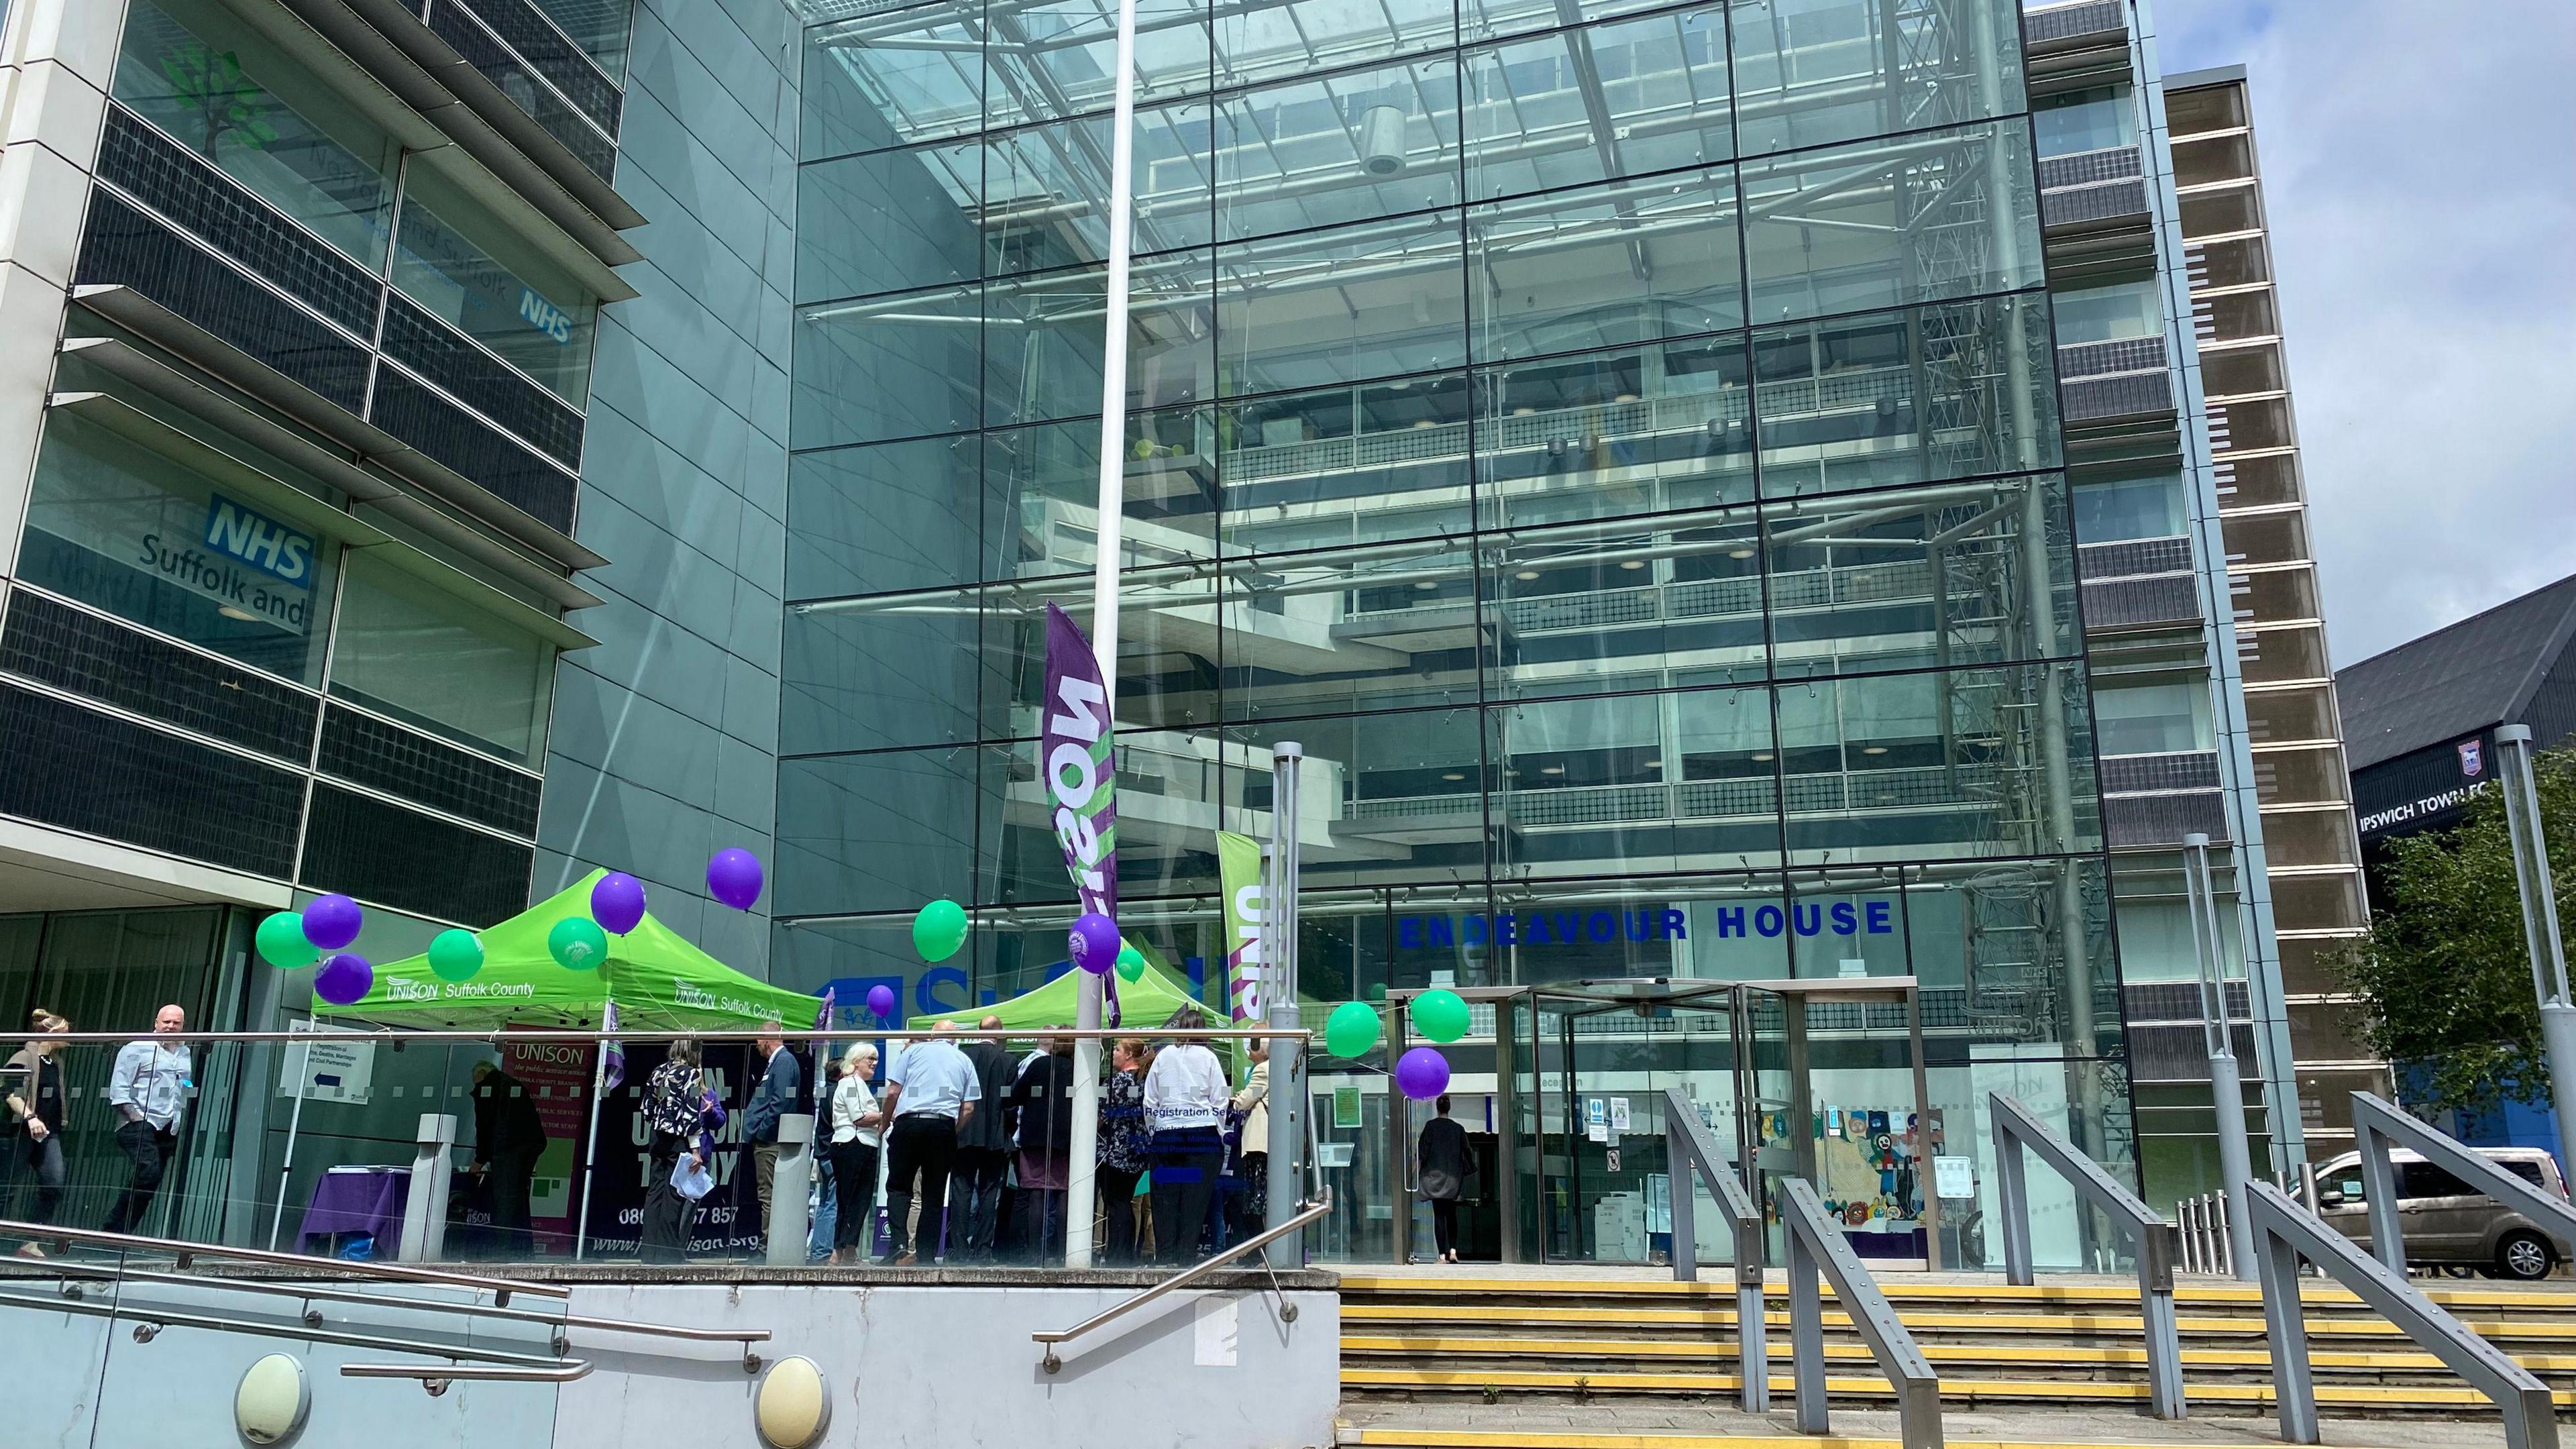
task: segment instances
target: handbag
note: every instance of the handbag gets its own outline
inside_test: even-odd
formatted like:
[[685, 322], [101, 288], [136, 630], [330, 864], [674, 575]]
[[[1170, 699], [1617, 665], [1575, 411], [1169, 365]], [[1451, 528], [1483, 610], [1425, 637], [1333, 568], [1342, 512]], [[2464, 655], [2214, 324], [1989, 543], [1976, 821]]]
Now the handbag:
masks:
[[713, 1190], [715, 1183], [712, 1174], [702, 1165], [693, 1166], [691, 1160], [684, 1156], [675, 1161], [668, 1184], [687, 1201], [694, 1203], [703, 1199]]

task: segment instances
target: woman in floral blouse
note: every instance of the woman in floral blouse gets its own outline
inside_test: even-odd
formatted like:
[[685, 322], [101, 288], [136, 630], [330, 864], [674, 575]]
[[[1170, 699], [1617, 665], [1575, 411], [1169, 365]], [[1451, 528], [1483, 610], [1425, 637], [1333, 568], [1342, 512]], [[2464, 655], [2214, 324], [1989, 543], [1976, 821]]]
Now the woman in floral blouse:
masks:
[[693, 1169], [706, 1166], [701, 1147], [691, 1139], [699, 1134], [707, 1102], [699, 1046], [691, 1039], [673, 1040], [664, 1061], [650, 1075], [644, 1112], [650, 1132], [650, 1162], [647, 1172], [648, 1189], [641, 1217], [638, 1262], [678, 1263], [683, 1261], [698, 1206], [671, 1184], [674, 1169], [685, 1154]]
[[1097, 1192], [1107, 1215], [1106, 1262], [1117, 1266], [1137, 1263], [1136, 1187], [1147, 1166], [1150, 1134], [1144, 1114], [1144, 1079], [1154, 1053], [1143, 1039], [1116, 1040], [1112, 1054], [1113, 1071], [1102, 1093], [1099, 1110]]

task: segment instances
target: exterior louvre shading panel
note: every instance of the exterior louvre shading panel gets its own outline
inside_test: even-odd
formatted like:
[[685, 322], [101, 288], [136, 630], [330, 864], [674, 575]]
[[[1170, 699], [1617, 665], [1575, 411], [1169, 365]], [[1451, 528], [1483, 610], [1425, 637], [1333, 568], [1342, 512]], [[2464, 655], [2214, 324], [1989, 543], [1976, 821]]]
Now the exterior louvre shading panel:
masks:
[[0, 631], [0, 667], [58, 688], [301, 765], [310, 756], [318, 700], [248, 667], [214, 659], [22, 589], [12, 594], [5, 631]]
[[127, 285], [232, 346], [354, 414], [363, 410], [370, 359], [366, 350], [111, 194], [93, 194], [75, 277], [76, 285]]
[[2090, 0], [2084, 3], [2024, 12], [2025, 41], [2034, 48], [2069, 42], [2094, 40], [2126, 34], [2123, 8], [2118, 0]]
[[2230, 837], [2221, 793], [2212, 790], [2201, 792], [2113, 797], [2101, 801], [2107, 842], [2114, 849], [2177, 845], [2187, 833], [2206, 833], [2215, 843]]
[[2045, 192], [2041, 199], [2042, 225], [2051, 228], [2093, 225], [2147, 216], [2148, 208], [2144, 181], [2133, 179], [2073, 187]]
[[583, 419], [543, 389], [502, 368], [405, 299], [394, 296], [387, 305], [384, 344], [387, 354], [571, 468], [580, 463]]
[[2154, 755], [2108, 756], [2099, 760], [2103, 790], [2106, 795], [2187, 790], [2216, 790], [2222, 785], [2215, 751], [2194, 751]]
[[2088, 580], [2082, 584], [2082, 605], [2087, 629], [2105, 632], [2197, 623], [2202, 617], [2199, 592], [2192, 575], [2182, 574], [2153, 577]]
[[316, 891], [336, 891], [405, 911], [482, 927], [526, 907], [534, 847], [503, 840], [317, 781], [300, 883]]
[[2101, 182], [2141, 177], [2142, 163], [2138, 148], [2122, 146], [2041, 158], [2037, 170], [2040, 187], [2046, 192]]
[[324, 243], [276, 215], [245, 192], [231, 178], [167, 140], [121, 109], [109, 108], [100, 154], [99, 176], [129, 192], [242, 266], [282, 287], [361, 338], [373, 338], [384, 287]]
[[2161, 371], [2166, 366], [2166, 354], [2162, 337], [2149, 336], [2069, 345], [2058, 349], [2057, 357], [2060, 379], [2068, 381], [2150, 371]]
[[435, 28], [440, 11], [463, 11], [489, 29], [601, 130], [614, 137], [620, 125], [622, 95], [614, 83], [527, 0], [474, 0], [469, 6], [457, 0], [428, 0], [428, 16]]
[[2177, 536], [2082, 546], [2079, 550], [2079, 572], [2085, 582], [2171, 573], [2191, 573], [2193, 562], [2190, 541], [2187, 537]]
[[21, 688], [0, 687], [0, 813], [273, 878], [286, 878], [292, 869], [305, 783], [295, 774]]
[[2072, 380], [2061, 383], [2061, 411], [2067, 424], [2107, 422], [2172, 413], [2173, 397], [2170, 375], [2162, 372]]
[[542, 781], [403, 728], [336, 705], [329, 709], [323, 725], [317, 764], [322, 772], [523, 836], [535, 835]]
[[543, 523], [569, 535], [573, 527], [576, 481], [513, 440], [400, 373], [386, 369], [379, 380], [371, 420], [390, 433]]
[[[2141, 1082], [2171, 1082], [2207, 1085], [2210, 1075], [2210, 1060], [2204, 1028], [2199, 1025], [2131, 1025], [2128, 1030], [2129, 1056], [2133, 1080]], [[2244, 1061], [2255, 1060], [2255, 1035], [2250, 1024], [2239, 1023], [2230, 1025], [2231, 1049]]]
[[[429, 7], [427, 26], [522, 109], [587, 169], [604, 181], [613, 177], [617, 153], [614, 139], [596, 129], [536, 77], [543, 68], [532, 69], [498, 42], [478, 13], [446, 0]], [[610, 105], [611, 121], [613, 127], [615, 106]]]

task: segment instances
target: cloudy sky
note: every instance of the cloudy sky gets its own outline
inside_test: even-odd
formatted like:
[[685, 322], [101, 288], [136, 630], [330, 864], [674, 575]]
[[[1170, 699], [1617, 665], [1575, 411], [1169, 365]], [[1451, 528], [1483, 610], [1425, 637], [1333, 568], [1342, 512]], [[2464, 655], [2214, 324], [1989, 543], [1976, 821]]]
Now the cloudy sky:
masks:
[[2237, 63], [2246, 66], [2284, 315], [2284, 329], [2333, 657], [2346, 665], [2576, 571], [2576, 2], [2541, 0], [2155, 0], [2166, 72]]

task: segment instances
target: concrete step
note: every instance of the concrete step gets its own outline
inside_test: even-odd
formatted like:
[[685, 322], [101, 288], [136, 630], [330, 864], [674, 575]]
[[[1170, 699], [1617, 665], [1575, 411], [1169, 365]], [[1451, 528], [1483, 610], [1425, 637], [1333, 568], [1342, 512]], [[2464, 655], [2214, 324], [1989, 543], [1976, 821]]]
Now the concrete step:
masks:
[[[1490, 1402], [1521, 1396], [1589, 1402], [1604, 1398], [1663, 1397], [1697, 1400], [1734, 1395], [1741, 1377], [1732, 1373], [1545, 1370], [1472, 1367], [1459, 1369], [1379, 1368], [1346, 1362], [1340, 1374], [1345, 1402], [1389, 1396], [1413, 1399], [1473, 1395]], [[1943, 1375], [1941, 1384], [1944, 1406], [2013, 1405], [2092, 1406], [2145, 1404], [2150, 1397], [2146, 1383], [2037, 1378], [1979, 1378]], [[2451, 1383], [2318, 1383], [2315, 1396], [2321, 1409], [2359, 1414], [2456, 1415], [2494, 1411], [2485, 1395], [2455, 1380]], [[2199, 1411], [2269, 1413], [2275, 1402], [2269, 1382], [2186, 1383], [2186, 1402]], [[1827, 1394], [1866, 1403], [1893, 1400], [1887, 1380], [1872, 1372], [1853, 1376], [1828, 1374]], [[1785, 1371], [1769, 1376], [1774, 1397], [1791, 1393], [1794, 1386]], [[2559, 1408], [2576, 1408], [2576, 1389], [2552, 1393]]]
[[[1739, 1317], [1735, 1309], [1464, 1302], [1396, 1302], [1372, 1297], [1344, 1299], [1342, 1320], [1370, 1332], [1404, 1333], [1530, 1329], [1568, 1338], [1662, 1336], [1705, 1344], [1718, 1332], [1731, 1339]], [[2145, 1329], [2138, 1313], [1928, 1312], [1900, 1307], [1900, 1317], [1921, 1342], [1986, 1341], [2013, 1338], [2136, 1340]], [[2576, 1349], [2576, 1318], [2560, 1319], [2537, 1313], [2512, 1317], [2480, 1316], [2472, 1309], [2462, 1321], [2479, 1333], [2513, 1350]], [[2260, 1313], [2212, 1316], [2178, 1313], [2178, 1328], [2186, 1346], [2259, 1342], [2267, 1331]], [[2333, 1341], [2406, 1343], [2406, 1336], [2391, 1323], [2363, 1311], [2332, 1313], [2321, 1310], [2305, 1320], [2312, 1339]], [[1786, 1331], [1790, 1317], [1784, 1304], [1767, 1309], [1763, 1319], [1774, 1331]], [[1828, 1307], [1823, 1318], [1829, 1331], [1850, 1329], [1849, 1315]]]
[[[1588, 1369], [1656, 1371], [1680, 1366], [1733, 1367], [1735, 1342], [1693, 1342], [1667, 1339], [1541, 1338], [1494, 1335], [1381, 1335], [1345, 1332], [1340, 1345], [1345, 1366], [1464, 1370], [1469, 1363], [1514, 1367], [1579, 1363]], [[2142, 1345], [1922, 1343], [1923, 1355], [1945, 1379], [1996, 1370], [1998, 1376], [2145, 1382], [2147, 1355]], [[2361, 1352], [2312, 1347], [2311, 1364], [2320, 1382], [2446, 1384], [2458, 1380], [2436, 1356], [2418, 1351]], [[2184, 1349], [2185, 1372], [2197, 1382], [2241, 1378], [2269, 1382], [2272, 1372], [2269, 1350], [2259, 1346], [2245, 1349]], [[2576, 1390], [2576, 1354], [2525, 1354], [2513, 1356], [2526, 1369]], [[1874, 1362], [1867, 1346], [1859, 1341], [1828, 1341], [1823, 1347], [1829, 1363], [1869, 1366]], [[1788, 1343], [1781, 1337], [1770, 1348], [1775, 1362], [1785, 1355]]]
[[[1502, 1404], [1346, 1402], [1337, 1434], [1338, 1443], [1408, 1449], [1827, 1449], [1900, 1449], [1893, 1412], [1837, 1403], [1829, 1435], [1799, 1434], [1786, 1404], [1765, 1415], [1748, 1415], [1727, 1406], [1595, 1402], [1552, 1406], [1515, 1398]], [[2279, 1442], [2271, 1421], [2237, 1416], [2156, 1421], [2119, 1405], [2090, 1408], [1944, 1409], [1944, 1431], [1948, 1449], [2273, 1449]], [[2324, 1443], [2348, 1449], [2501, 1449], [2504, 1440], [2496, 1419], [2422, 1417], [2361, 1422], [2329, 1416], [2322, 1421]]]

